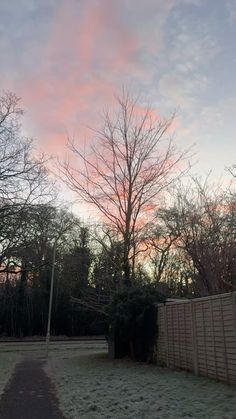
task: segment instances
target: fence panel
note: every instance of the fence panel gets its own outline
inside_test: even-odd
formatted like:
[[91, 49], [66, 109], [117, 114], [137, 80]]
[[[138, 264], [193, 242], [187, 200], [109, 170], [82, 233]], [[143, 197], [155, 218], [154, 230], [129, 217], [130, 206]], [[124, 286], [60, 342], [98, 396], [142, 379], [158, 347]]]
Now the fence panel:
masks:
[[192, 300], [179, 300], [160, 305], [158, 312], [158, 326], [159, 332], [157, 349], [157, 361], [165, 364], [170, 367], [175, 367], [191, 371], [198, 375], [206, 376], [230, 383], [236, 384], [236, 292], [194, 299]]

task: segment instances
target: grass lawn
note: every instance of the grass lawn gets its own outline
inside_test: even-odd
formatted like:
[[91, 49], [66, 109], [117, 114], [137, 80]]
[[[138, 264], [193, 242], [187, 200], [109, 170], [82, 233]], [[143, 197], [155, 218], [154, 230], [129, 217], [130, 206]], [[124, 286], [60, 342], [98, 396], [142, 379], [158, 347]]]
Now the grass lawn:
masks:
[[[45, 361], [45, 369], [55, 384], [61, 408], [68, 419], [148, 419], [167, 418], [236, 419], [236, 386], [230, 386], [203, 378], [196, 377], [184, 372], [175, 372], [152, 365], [138, 364], [127, 361], [108, 361], [106, 344], [102, 342], [57, 342], [50, 345], [49, 361]], [[0, 392], [2, 391], [14, 369], [16, 362], [24, 356], [45, 358], [45, 343], [34, 342], [36, 343], [12, 344], [0, 344]]]
[[95, 347], [85, 347], [76, 352], [66, 351], [51, 353], [47, 368], [48, 373], [56, 384], [61, 407], [68, 419], [126, 419], [189, 418], [202, 418], [236, 419], [236, 386], [230, 386], [203, 378], [195, 377], [188, 373], [171, 371], [151, 365], [137, 364], [127, 361], [108, 361], [107, 354]]

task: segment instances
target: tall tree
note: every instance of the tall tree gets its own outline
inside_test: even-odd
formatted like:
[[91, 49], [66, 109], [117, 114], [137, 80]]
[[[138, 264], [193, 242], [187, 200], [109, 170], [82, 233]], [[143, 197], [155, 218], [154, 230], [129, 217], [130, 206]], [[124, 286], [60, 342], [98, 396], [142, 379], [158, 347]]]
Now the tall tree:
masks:
[[78, 167], [73, 167], [67, 162], [60, 165], [67, 185], [87, 202], [94, 205], [118, 233], [123, 243], [123, 267], [124, 282], [129, 285], [131, 278], [131, 265], [130, 260], [135, 258], [137, 251], [137, 244], [140, 231], [144, 230], [152, 212], [158, 206], [158, 198], [163, 190], [176, 178], [180, 163], [185, 154], [177, 151], [169, 137], [169, 130], [174, 117], [164, 120], [154, 116], [152, 110], [148, 108], [141, 112], [137, 100], [132, 99], [129, 94], [124, 93], [122, 97], [117, 99], [118, 107], [114, 115], [105, 113], [103, 129], [96, 131], [96, 144], [91, 146], [91, 154], [87, 155], [72, 142], [69, 143], [69, 147], [78, 159]]
[[17, 233], [20, 229], [25, 216], [26, 207], [40, 203], [47, 195], [47, 200], [51, 198], [51, 188], [49, 185], [47, 171], [45, 167], [45, 160], [44, 156], [34, 157], [32, 140], [24, 138], [21, 131], [20, 119], [23, 113], [19, 105], [19, 97], [9, 92], [5, 92], [0, 98], [0, 242], [1, 248], [0, 263], [1, 267], [11, 252], [12, 247], [17, 245], [17, 241], [19, 237]]

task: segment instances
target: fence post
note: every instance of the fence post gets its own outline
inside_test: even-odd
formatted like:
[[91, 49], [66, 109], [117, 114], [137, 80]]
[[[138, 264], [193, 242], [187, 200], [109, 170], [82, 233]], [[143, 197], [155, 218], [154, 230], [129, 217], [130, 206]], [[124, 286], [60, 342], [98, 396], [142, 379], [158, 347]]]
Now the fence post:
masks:
[[236, 291], [235, 291], [233, 292], [232, 293], [232, 303], [233, 319], [234, 323], [235, 335], [235, 339], [236, 337]]
[[193, 356], [193, 361], [194, 373], [197, 377], [198, 373], [198, 361], [197, 346], [196, 327], [196, 322], [195, 309], [193, 301], [190, 302], [191, 308], [191, 318], [192, 338]]
[[223, 354], [224, 358], [225, 365], [226, 379], [227, 383], [229, 383], [229, 375], [228, 360], [227, 353], [226, 338], [225, 327], [224, 320], [224, 316], [222, 302], [222, 298], [221, 296], [220, 300], [221, 322], [223, 338], [224, 352]]
[[166, 366], [169, 367], [169, 356], [168, 339], [168, 333], [167, 316], [167, 307], [165, 303], [164, 308], [164, 319], [165, 335], [166, 357]]

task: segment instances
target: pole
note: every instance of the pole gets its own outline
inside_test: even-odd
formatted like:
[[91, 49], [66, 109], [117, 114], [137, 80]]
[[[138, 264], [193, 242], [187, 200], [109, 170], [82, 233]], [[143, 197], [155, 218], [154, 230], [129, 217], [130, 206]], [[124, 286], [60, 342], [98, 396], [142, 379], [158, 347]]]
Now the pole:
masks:
[[52, 268], [51, 274], [50, 293], [49, 303], [48, 316], [47, 330], [46, 339], [46, 357], [48, 357], [49, 346], [50, 340], [50, 331], [51, 321], [52, 303], [53, 292], [54, 280], [55, 264], [56, 254], [56, 250], [57, 240], [56, 238], [54, 244], [53, 249]]

